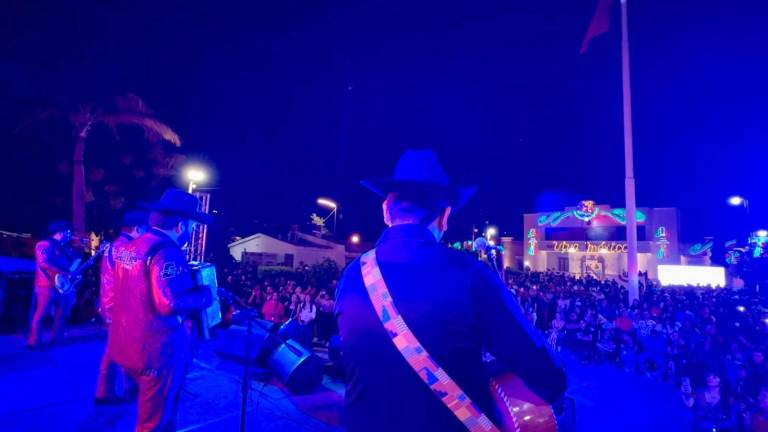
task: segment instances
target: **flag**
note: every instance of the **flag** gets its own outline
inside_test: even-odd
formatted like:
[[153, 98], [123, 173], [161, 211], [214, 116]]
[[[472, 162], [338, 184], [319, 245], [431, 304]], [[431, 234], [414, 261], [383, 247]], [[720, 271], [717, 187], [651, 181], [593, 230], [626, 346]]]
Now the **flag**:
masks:
[[595, 13], [592, 19], [582, 42], [580, 53], [583, 54], [587, 51], [590, 43], [594, 38], [608, 32], [610, 28], [612, 0], [598, 0], [598, 2]]

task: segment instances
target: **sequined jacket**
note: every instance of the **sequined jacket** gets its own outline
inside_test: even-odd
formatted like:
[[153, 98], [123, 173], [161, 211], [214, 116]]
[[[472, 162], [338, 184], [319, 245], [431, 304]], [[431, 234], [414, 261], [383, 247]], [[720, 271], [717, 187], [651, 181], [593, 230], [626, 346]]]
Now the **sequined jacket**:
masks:
[[191, 338], [190, 330], [184, 323], [184, 319], [192, 313], [208, 306], [211, 302], [210, 294], [195, 286], [183, 252], [170, 237], [161, 231], [153, 229], [130, 242], [114, 256], [113, 304], [110, 309], [112, 322], [109, 328], [108, 349], [114, 361], [123, 367], [135, 370], [156, 370], [186, 361], [189, 355]]
[[107, 323], [111, 323], [111, 309], [114, 303], [114, 293], [113, 288], [115, 261], [115, 257], [120, 255], [127, 244], [133, 240], [133, 237], [126, 233], [121, 233], [111, 244], [102, 259], [100, 272], [99, 309], [102, 316]]

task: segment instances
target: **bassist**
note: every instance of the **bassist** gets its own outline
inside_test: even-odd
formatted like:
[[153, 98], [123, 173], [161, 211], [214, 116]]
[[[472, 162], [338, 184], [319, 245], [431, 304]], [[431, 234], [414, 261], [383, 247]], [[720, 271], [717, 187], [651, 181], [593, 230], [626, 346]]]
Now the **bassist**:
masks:
[[34, 283], [35, 287], [36, 307], [31, 323], [27, 343], [28, 349], [36, 349], [40, 347], [41, 339], [41, 324], [48, 312], [53, 314], [53, 324], [51, 338], [54, 342], [62, 338], [65, 323], [75, 299], [75, 293], [61, 294], [55, 287], [55, 277], [60, 274], [64, 275], [68, 274], [74, 261], [74, 254], [68, 245], [72, 237], [72, 225], [62, 220], [49, 224], [49, 237], [37, 243], [35, 247], [35, 255], [36, 269]]

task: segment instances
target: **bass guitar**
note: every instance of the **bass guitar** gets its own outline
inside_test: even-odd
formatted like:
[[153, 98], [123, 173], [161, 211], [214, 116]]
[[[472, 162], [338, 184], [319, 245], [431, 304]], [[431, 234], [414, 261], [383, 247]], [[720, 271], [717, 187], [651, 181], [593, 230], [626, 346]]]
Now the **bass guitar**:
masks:
[[94, 264], [97, 258], [103, 254], [110, 246], [110, 242], [103, 242], [90, 258], [81, 265], [77, 260], [73, 265], [73, 270], [66, 274], [57, 274], [54, 279], [54, 286], [59, 293], [66, 295], [76, 291], [83, 278], [83, 272]]

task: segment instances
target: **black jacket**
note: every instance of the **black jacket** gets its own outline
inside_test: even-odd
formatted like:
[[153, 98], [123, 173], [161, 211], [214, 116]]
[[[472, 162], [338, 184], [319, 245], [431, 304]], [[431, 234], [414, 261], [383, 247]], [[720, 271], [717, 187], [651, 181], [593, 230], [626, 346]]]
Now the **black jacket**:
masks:
[[[546, 400], [554, 401], [566, 391], [566, 376], [560, 361], [550, 352], [543, 338], [524, 317], [515, 299], [497, 275], [485, 264], [467, 254], [439, 244], [426, 228], [418, 225], [399, 225], [386, 230], [377, 244], [377, 258], [381, 271], [397, 307], [407, 324], [430, 354], [484, 412], [492, 416], [492, 402], [481, 356], [483, 346]], [[464, 431], [464, 427], [431, 391], [401, 356], [384, 330], [364, 287], [358, 259], [348, 266], [341, 279], [337, 295], [336, 314], [340, 330], [343, 360], [347, 368], [345, 424], [350, 432]]]

